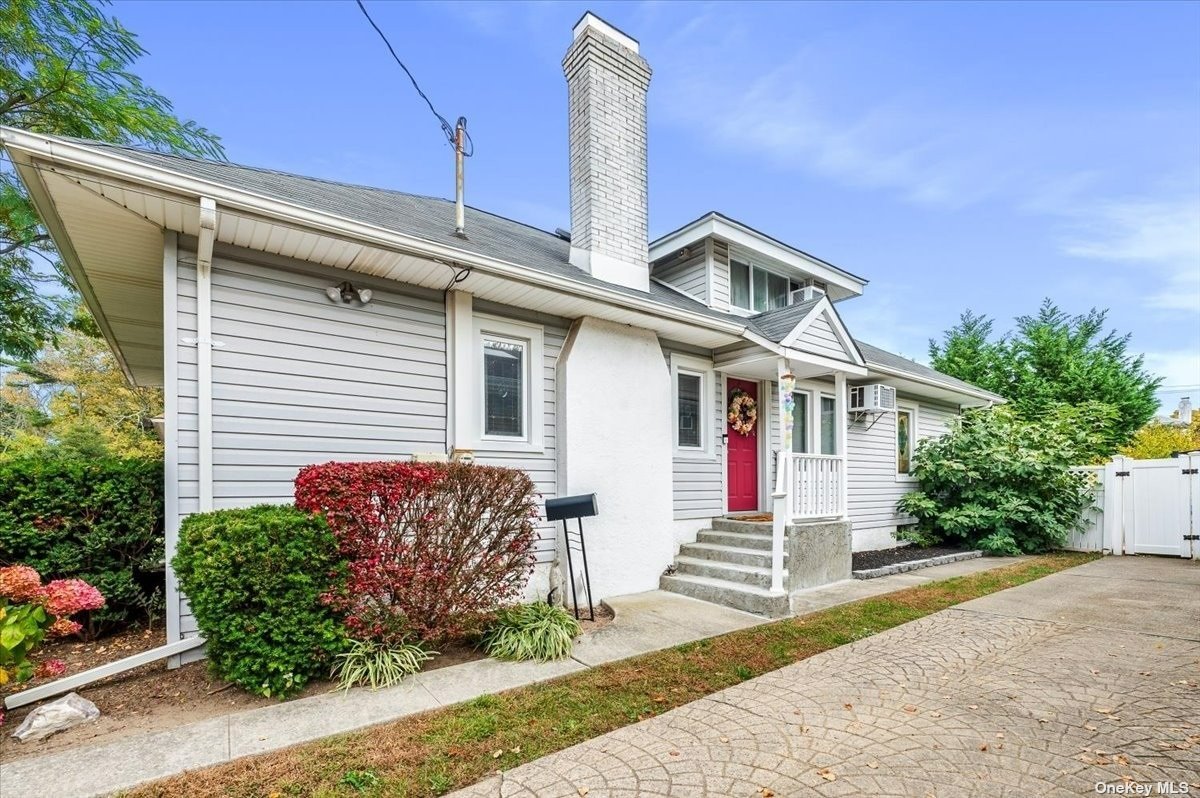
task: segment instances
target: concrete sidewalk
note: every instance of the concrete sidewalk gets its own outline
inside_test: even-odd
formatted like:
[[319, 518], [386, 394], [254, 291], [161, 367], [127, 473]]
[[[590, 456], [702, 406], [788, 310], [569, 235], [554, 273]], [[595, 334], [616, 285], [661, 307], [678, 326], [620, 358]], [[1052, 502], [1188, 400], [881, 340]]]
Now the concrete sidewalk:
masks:
[[[659, 590], [608, 600], [616, 616], [611, 623], [581, 638], [569, 660], [550, 663], [507, 663], [483, 659], [415, 675], [400, 686], [378, 691], [359, 689], [310, 697], [101, 744], [64, 750], [50, 755], [20, 759], [0, 766], [0, 796], [61, 798], [103, 795], [167, 776], [403, 718], [408, 715], [555, 678], [609, 662], [769, 622], [765, 618]], [[932, 581], [1014, 564], [1019, 558], [984, 559], [949, 564], [872, 580], [850, 580], [794, 594], [792, 607], [800, 614]]]

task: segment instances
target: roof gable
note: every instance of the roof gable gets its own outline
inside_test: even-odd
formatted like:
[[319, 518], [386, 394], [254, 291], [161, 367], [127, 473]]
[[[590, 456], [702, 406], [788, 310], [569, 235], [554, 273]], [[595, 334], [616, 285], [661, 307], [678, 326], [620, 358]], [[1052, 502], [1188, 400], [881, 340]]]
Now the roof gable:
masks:
[[862, 356], [832, 303], [827, 297], [819, 297], [752, 317], [751, 321], [757, 331], [766, 338], [785, 347], [859, 365], [864, 365]]

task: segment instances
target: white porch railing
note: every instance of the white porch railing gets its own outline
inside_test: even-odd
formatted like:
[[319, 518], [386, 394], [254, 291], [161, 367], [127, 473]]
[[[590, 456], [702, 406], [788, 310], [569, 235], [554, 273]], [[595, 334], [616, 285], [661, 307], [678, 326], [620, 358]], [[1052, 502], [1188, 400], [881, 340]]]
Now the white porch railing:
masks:
[[794, 519], [836, 517], [844, 514], [844, 462], [842, 457], [835, 455], [791, 454], [791, 475], [789, 496], [790, 517]]
[[837, 455], [816, 455], [779, 452], [777, 456], [775, 489], [772, 495], [773, 526], [772, 531], [772, 591], [783, 591], [783, 563], [786, 529], [787, 525], [797, 520], [823, 518], [840, 518], [846, 515], [845, 459]]

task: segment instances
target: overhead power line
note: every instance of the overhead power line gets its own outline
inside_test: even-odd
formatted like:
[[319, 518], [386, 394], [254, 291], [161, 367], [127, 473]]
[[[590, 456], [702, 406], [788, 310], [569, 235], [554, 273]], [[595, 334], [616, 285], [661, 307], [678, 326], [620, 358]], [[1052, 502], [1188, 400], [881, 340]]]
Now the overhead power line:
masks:
[[[417, 93], [425, 102], [431, 112], [438, 121], [451, 146], [455, 146], [455, 126], [451, 125], [446, 118], [439, 113], [429, 98], [420, 87], [412, 73], [400, 58], [385, 34], [372, 18], [361, 0], [356, 0], [356, 4], [371, 26], [383, 41], [394, 60], [407, 75]], [[470, 157], [473, 153], [473, 142], [464, 129], [468, 146], [462, 154], [466, 157]], [[458, 120], [463, 123], [465, 129], [465, 117]]]

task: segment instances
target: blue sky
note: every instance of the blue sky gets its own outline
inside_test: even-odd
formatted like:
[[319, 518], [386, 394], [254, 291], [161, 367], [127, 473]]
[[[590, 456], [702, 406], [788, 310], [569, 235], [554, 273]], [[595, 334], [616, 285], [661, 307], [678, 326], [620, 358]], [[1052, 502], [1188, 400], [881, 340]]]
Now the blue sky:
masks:
[[[683, 2], [520, 4], [480, 3], [422, 4], [368, 2], [368, 7], [443, 115], [468, 117], [477, 153], [468, 163], [468, 203], [548, 229], [569, 227], [565, 85], [560, 66], [574, 22], [589, 7], [637, 39], [654, 71], [649, 98], [651, 231], [654, 236], [716, 209], [871, 280], [865, 296], [839, 305], [852, 331], [869, 342], [924, 360], [927, 344], [968, 308], [997, 318], [1001, 330], [1048, 295], [1072, 313], [1102, 306], [1173, 389], [1162, 398], [1171, 407], [1182, 392], [1200, 398], [1200, 3], [918, 3], [692, 4]], [[151, 53], [137, 69], [184, 114], [220, 134], [232, 161], [446, 197], [453, 192], [453, 157], [432, 117], [352, 3], [117, 3], [112, 9]]]

